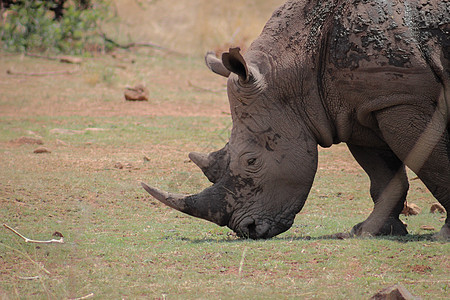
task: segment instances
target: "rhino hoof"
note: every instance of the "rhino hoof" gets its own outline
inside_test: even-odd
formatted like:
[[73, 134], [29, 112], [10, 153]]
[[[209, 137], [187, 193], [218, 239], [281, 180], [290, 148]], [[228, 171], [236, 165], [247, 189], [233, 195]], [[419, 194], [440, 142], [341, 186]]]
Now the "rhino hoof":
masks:
[[351, 231], [351, 235], [360, 236], [385, 236], [389, 235], [398, 236], [403, 236], [409, 234], [404, 223], [397, 218], [389, 218], [377, 231], [371, 230], [367, 230], [365, 224], [367, 221], [355, 225]]

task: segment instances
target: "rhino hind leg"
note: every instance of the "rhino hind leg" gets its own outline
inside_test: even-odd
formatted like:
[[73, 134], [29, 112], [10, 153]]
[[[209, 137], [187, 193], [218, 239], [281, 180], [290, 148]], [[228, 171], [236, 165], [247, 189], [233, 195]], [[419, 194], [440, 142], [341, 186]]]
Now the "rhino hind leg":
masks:
[[[447, 212], [447, 217], [444, 225], [438, 235], [439, 238], [450, 239], [450, 221], [448, 215], [450, 211], [450, 134], [447, 119], [450, 112], [437, 109], [429, 113], [416, 111], [421, 108], [400, 106], [396, 106], [377, 114], [378, 123], [385, 139], [391, 148], [411, 170], [415, 172], [437, 200], [443, 205]], [[415, 114], [420, 117], [412, 118], [410, 117]]]
[[348, 144], [348, 146], [352, 154], [368, 175], [370, 179], [370, 193], [374, 203], [374, 209], [367, 220], [354, 226], [352, 230], [352, 235], [369, 235], [373, 236], [380, 235], [406, 235], [407, 231], [405, 225], [400, 221], [399, 216], [403, 208], [409, 186], [404, 165], [400, 159], [391, 151], [387, 150], [363, 147]]

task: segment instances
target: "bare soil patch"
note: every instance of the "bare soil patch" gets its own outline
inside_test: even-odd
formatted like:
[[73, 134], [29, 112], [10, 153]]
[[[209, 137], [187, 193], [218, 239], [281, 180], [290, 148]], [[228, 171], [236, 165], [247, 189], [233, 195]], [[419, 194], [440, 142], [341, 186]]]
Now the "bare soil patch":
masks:
[[[168, 69], [167, 62], [154, 57], [139, 56], [136, 63], [119, 63], [112, 56], [97, 57], [85, 59], [81, 66], [74, 66], [37, 58], [0, 53], [0, 87], [2, 94], [0, 101], [0, 116], [19, 117], [40, 115], [53, 116], [95, 116], [99, 117], [118, 116], [222, 116], [230, 113], [226, 96], [226, 79], [211, 73], [203, 64], [201, 58], [194, 60], [175, 57], [169, 59], [170, 69]], [[126, 101], [124, 96], [127, 86], [141, 83], [149, 90], [148, 101], [140, 102]], [[75, 70], [74, 74], [67, 74], [42, 76], [26, 76], [27, 72], [67, 71]], [[23, 75], [8, 74], [8, 70], [14, 70]]]

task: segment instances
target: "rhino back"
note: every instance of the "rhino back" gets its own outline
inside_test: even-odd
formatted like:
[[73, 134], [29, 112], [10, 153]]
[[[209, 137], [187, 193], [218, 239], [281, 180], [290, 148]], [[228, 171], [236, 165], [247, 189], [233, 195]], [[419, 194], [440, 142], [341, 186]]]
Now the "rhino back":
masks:
[[[392, 94], [413, 94], [419, 96], [415, 99], [409, 96], [407, 101], [417, 101], [436, 102], [445, 85], [450, 90], [450, 0], [379, 0], [327, 1], [323, 0], [313, 1], [299, 1], [289, 1], [275, 11], [259, 38], [254, 41], [249, 50], [262, 51], [273, 58], [273, 67], [276, 71], [273, 80], [282, 85], [286, 82], [292, 83], [297, 76], [302, 78], [297, 80], [299, 87], [295, 93], [302, 102], [308, 101], [307, 114], [312, 115], [323, 105], [336, 131], [342, 133], [334, 142], [347, 141], [350, 137], [350, 128], [355, 128], [353, 112], [366, 103], [380, 98], [393, 99]], [[302, 99], [307, 89], [311, 99]], [[389, 107], [389, 102], [383, 107]]]
[[[330, 62], [339, 68], [356, 69], [362, 61], [374, 61], [378, 66], [388, 65], [399, 67], [411, 67], [415, 55], [419, 54], [428, 59], [434, 50], [431, 46], [437, 46], [436, 48], [443, 51], [445, 58], [449, 59], [450, 43], [450, 1], [432, 0], [434, 1], [354, 1], [343, 10], [335, 17], [331, 31], [330, 50]], [[431, 45], [429, 44], [431, 40], [435, 42]], [[417, 48], [420, 52], [416, 53]]]
[[[389, 93], [395, 87], [392, 81], [410, 82], [418, 91], [430, 85], [424, 78], [448, 84], [450, 68], [450, 0], [378, 0], [374, 1], [362, 0], [345, 1], [341, 0], [325, 1], [326, 0], [310, 1], [301, 0], [287, 2], [275, 11], [258, 39], [253, 42], [249, 50], [261, 51], [271, 56], [281, 81], [292, 76], [292, 69], [300, 66], [304, 69], [314, 73], [318, 80], [318, 88], [322, 93], [326, 89], [324, 77], [328, 76], [328, 82], [338, 80], [334, 84], [340, 91], [347, 86], [350, 94], [383, 90]], [[379, 86], [382, 80], [387, 86]], [[409, 86], [405, 91], [411, 91]]]

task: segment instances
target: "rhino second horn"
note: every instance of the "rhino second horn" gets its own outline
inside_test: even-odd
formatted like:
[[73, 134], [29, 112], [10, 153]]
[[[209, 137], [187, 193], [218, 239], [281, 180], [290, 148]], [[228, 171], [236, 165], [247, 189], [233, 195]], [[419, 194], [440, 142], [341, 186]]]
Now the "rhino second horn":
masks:
[[188, 155], [190, 159], [190, 160], [196, 164], [202, 170], [206, 168], [210, 165], [210, 161], [208, 157], [210, 155], [208, 154], [196, 152], [192, 152]]

